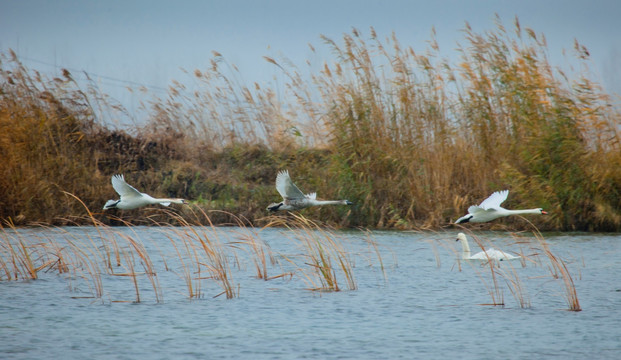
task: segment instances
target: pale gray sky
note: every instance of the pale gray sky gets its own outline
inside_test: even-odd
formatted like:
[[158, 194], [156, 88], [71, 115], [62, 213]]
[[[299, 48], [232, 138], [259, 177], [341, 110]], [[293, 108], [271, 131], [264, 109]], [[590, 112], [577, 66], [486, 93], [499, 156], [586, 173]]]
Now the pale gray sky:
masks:
[[[0, 2], [0, 51], [14, 50], [30, 68], [50, 73], [58, 72], [61, 67], [86, 71], [99, 81], [101, 89], [119, 100], [131, 110], [137, 102], [136, 95], [129, 95], [122, 80], [165, 89], [172, 79], [183, 80], [188, 78], [178, 69], [183, 68], [190, 70], [206, 68], [214, 50], [223, 54], [227, 61], [238, 66], [244, 82], [269, 82], [278, 71], [263, 60], [263, 56], [286, 56], [302, 69], [307, 61], [331, 55], [318, 37], [322, 34], [337, 40], [354, 27], [368, 35], [369, 26], [373, 26], [381, 37], [389, 36], [393, 30], [403, 46], [410, 46], [419, 51], [426, 50], [432, 27], [435, 27], [442, 54], [449, 58], [457, 41], [464, 42], [461, 30], [467, 20], [477, 31], [494, 28], [494, 14], [498, 13], [507, 28], [511, 27], [515, 15], [519, 17], [521, 25], [546, 35], [552, 61], [562, 66], [561, 49], [571, 50], [575, 38], [587, 47], [592, 57], [592, 69], [602, 84], [611, 92], [621, 93], [621, 26], [618, 19], [621, 14], [621, 1], [617, 0], [476, 0], [472, 1], [444, 0], [433, 1], [321, 0], [308, 1], [280, 0], [265, 1], [255, 0], [192, 1], [128, 0], [88, 1], [84, 0], [5, 0]], [[314, 56], [307, 47], [309, 43], [319, 50]]]

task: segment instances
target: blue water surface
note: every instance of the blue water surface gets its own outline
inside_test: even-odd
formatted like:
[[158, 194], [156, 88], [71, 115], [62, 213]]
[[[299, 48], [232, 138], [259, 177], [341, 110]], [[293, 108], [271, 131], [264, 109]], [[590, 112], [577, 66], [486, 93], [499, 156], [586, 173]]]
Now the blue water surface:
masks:
[[[572, 278], [582, 312], [570, 311], [566, 287], [533, 235], [498, 232], [475, 233], [484, 247], [493, 247], [524, 256], [524, 261], [500, 262], [492, 274], [491, 265], [460, 260], [461, 245], [455, 242], [456, 232], [441, 233], [334, 231], [327, 234], [316, 230], [315, 236], [332, 238], [350, 263], [357, 289], [350, 290], [333, 258], [341, 291], [308, 290], [320, 284], [302, 240], [287, 229], [268, 229], [253, 232], [239, 228], [206, 229], [205, 236], [222, 248], [236, 296], [228, 300], [219, 281], [209, 276], [205, 257], [200, 275], [195, 267], [185, 272], [182, 263], [191, 264], [178, 229], [150, 227], [116, 228], [104, 234], [91, 227], [54, 229], [21, 229], [4, 232], [4, 242], [20, 240], [34, 244], [55, 241], [61, 246], [67, 246], [67, 240], [83, 244], [100, 269], [103, 294], [97, 297], [89, 271], [60, 274], [54, 269], [40, 270], [38, 280], [3, 280], [0, 284], [0, 356], [4, 359], [62, 358], [67, 359], [201, 359], [218, 358], [287, 359], [300, 358], [323, 359], [416, 359], [524, 359], [547, 358], [570, 359], [621, 359], [621, 236], [617, 234], [545, 234], [551, 252], [563, 261]], [[135, 272], [145, 272], [140, 259], [128, 244], [128, 238], [144, 247], [157, 274], [155, 287], [146, 275], [138, 275], [140, 303], [136, 303], [136, 291], [131, 277], [108, 274], [95, 249], [105, 253], [102, 238], [115, 238], [122, 252], [134, 254]], [[256, 256], [246, 244], [249, 235], [275, 260], [267, 263], [268, 275], [292, 274], [267, 281], [256, 278]], [[199, 298], [190, 298], [184, 273], [189, 273]], [[480, 251], [472, 237], [470, 243], [473, 252]], [[115, 273], [128, 272], [127, 266], [118, 266]]]

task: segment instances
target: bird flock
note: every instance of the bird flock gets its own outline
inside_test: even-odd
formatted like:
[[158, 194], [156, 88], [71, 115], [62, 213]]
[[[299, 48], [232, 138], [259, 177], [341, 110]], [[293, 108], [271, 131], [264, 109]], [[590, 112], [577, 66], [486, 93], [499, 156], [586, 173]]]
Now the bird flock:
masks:
[[[350, 200], [318, 200], [315, 192], [304, 194], [291, 179], [288, 170], [282, 170], [277, 173], [275, 185], [276, 189], [283, 199], [279, 202], [272, 203], [265, 209], [272, 213], [280, 211], [298, 211], [312, 206], [335, 205], [354, 205]], [[468, 208], [468, 213], [456, 220], [454, 224], [475, 223], [481, 223], [512, 215], [531, 214], [548, 214], [542, 208], [511, 210], [499, 206], [508, 198], [509, 190], [496, 191], [478, 205], [473, 205]], [[157, 204], [168, 206], [173, 203], [178, 204], [186, 204], [185, 199], [173, 198], [155, 198], [134, 188], [126, 182], [123, 175], [113, 175], [111, 179], [112, 186], [119, 196], [119, 200], [108, 200], [103, 207], [104, 210], [114, 209], [129, 210], [145, 206]], [[521, 257], [511, 255], [495, 249], [487, 249], [472, 256], [465, 233], [459, 233], [457, 239], [462, 245], [462, 259], [469, 260], [494, 260], [498, 261], [518, 259]]]
[[[265, 209], [271, 212], [301, 210], [312, 206], [335, 205], [354, 205], [350, 200], [318, 200], [316, 192], [305, 194], [298, 188], [292, 180], [287, 170], [283, 170], [277, 173], [275, 185], [276, 189], [283, 199], [279, 202], [272, 203]], [[509, 210], [499, 206], [508, 198], [509, 190], [493, 192], [489, 197], [479, 204], [470, 206], [467, 214], [457, 219], [454, 224], [488, 222], [505, 216], [527, 214], [548, 214], [541, 208], [514, 210]], [[172, 203], [179, 204], [187, 204], [186, 200], [178, 198], [155, 198], [134, 188], [126, 182], [123, 175], [113, 175], [111, 179], [112, 186], [119, 196], [119, 200], [108, 200], [103, 207], [104, 210], [117, 208], [124, 210], [130, 210], [145, 206], [157, 204], [168, 206]]]

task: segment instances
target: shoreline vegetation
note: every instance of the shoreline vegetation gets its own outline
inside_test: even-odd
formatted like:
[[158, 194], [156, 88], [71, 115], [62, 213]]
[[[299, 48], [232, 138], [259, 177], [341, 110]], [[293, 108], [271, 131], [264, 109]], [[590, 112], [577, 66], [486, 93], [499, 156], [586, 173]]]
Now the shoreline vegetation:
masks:
[[[541, 231], [621, 231], [621, 113], [614, 99], [590, 78], [588, 49], [576, 42], [573, 54], [581, 72], [569, 74], [549, 63], [545, 37], [521, 26], [517, 19], [508, 29], [498, 20], [495, 30], [477, 34], [466, 24], [459, 59], [453, 63], [444, 59], [433, 37], [426, 51], [419, 53], [399, 43], [396, 36], [379, 37], [372, 28], [366, 33], [355, 30], [338, 40], [321, 38], [337, 60], [309, 73], [282, 59], [264, 58], [282, 71], [285, 84], [278, 90], [258, 84], [242, 84], [234, 67], [216, 52], [207, 67], [187, 74], [196, 89], [189, 90], [181, 81], [172, 83], [165, 98], [154, 98], [147, 106], [148, 118], [132, 129], [121, 129], [100, 120], [99, 113], [124, 113], [124, 109], [114, 104], [94, 85], [81, 89], [67, 70], [53, 80], [25, 67], [11, 50], [0, 57], [0, 221], [13, 227], [36, 224], [79, 225], [87, 207], [102, 225], [147, 224], [157, 221], [179, 223], [197, 209], [208, 214], [207, 221], [217, 225], [234, 224], [239, 217], [256, 227], [274, 223], [265, 206], [280, 199], [274, 185], [277, 171], [287, 169], [302, 189], [314, 189], [320, 198], [345, 198], [354, 202], [354, 207], [337, 206], [303, 210], [303, 216], [332, 226], [383, 229], [440, 229], [448, 226], [494, 191], [510, 189], [507, 208], [544, 208], [550, 215], [524, 218], [509, 218], [484, 226], [530, 229], [529, 221]], [[168, 212], [153, 208], [105, 212], [101, 209], [106, 201], [117, 197], [109, 181], [113, 174], [121, 174], [137, 188], [156, 196], [189, 199], [190, 207], [172, 206], [175, 217], [157, 220]]]

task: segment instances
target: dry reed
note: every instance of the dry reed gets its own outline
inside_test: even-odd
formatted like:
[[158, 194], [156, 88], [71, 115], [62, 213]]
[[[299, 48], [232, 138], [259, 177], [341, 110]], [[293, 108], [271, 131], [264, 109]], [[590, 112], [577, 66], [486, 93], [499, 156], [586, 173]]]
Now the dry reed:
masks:
[[[174, 81], [166, 99], [153, 98], [146, 125], [123, 131], [97, 121], [96, 113], [114, 110], [94, 88], [82, 90], [67, 71], [54, 80], [25, 68], [11, 51], [0, 58], [0, 151], [3, 155], [0, 176], [0, 218], [20, 225], [38, 221], [61, 225], [69, 215], [80, 213], [80, 206], [60, 195], [61, 191], [79, 194], [89, 208], [100, 208], [106, 197], [115, 195], [109, 183], [110, 175], [121, 172], [133, 174], [137, 187], [169, 196], [193, 199], [205, 210], [225, 210], [210, 217], [217, 224], [235, 221], [228, 213], [248, 219], [253, 225], [264, 225], [265, 207], [273, 198], [274, 173], [285, 167], [307, 177], [303, 180], [323, 197], [348, 198], [357, 206], [305, 210], [309, 217], [319, 216], [331, 226], [410, 229], [438, 229], [463, 214], [467, 207], [495, 190], [511, 188], [510, 207], [544, 207], [551, 215], [532, 220], [542, 230], [621, 230], [621, 145], [619, 109], [587, 72], [566, 72], [549, 64], [546, 38], [516, 21], [510, 29], [497, 20], [496, 29], [477, 34], [466, 24], [458, 61], [446, 61], [432, 35], [428, 49], [417, 51], [400, 43], [396, 34], [384, 38], [371, 28], [365, 33], [355, 29], [338, 40], [322, 37], [324, 44], [334, 55], [334, 60], [313, 68], [309, 76], [285, 59], [265, 58], [282, 72], [285, 83], [280, 92], [260, 84], [244, 84], [236, 68], [216, 52], [208, 68], [189, 72], [193, 86]], [[155, 212], [151, 209], [95, 215], [100, 222], [113, 225], [116, 216], [137, 224]], [[578, 43], [574, 53], [582, 68], [588, 68], [588, 51]], [[524, 228], [524, 223], [512, 218], [501, 221], [514, 228]]]

